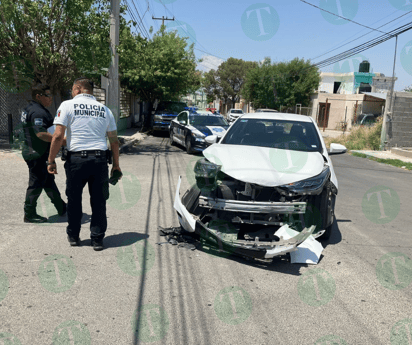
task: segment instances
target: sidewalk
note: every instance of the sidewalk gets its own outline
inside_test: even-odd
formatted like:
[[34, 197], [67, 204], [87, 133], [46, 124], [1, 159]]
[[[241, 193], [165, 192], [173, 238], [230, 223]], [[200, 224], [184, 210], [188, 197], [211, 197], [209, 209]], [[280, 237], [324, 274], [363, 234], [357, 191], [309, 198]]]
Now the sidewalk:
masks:
[[[126, 152], [128, 148], [138, 142], [144, 139], [147, 135], [140, 132], [142, 130], [139, 128], [129, 128], [121, 131], [118, 135], [120, 144], [120, 153]], [[0, 140], [0, 150], [3, 154], [8, 153], [14, 153], [9, 143], [7, 138], [2, 137]]]
[[362, 150], [351, 150], [351, 152], [354, 152], [367, 155], [367, 156], [376, 158], [385, 159], [397, 159], [402, 161], [406, 163], [412, 163], [412, 157], [408, 157], [401, 155], [395, 153], [398, 149], [395, 148], [390, 151], [382, 151]]

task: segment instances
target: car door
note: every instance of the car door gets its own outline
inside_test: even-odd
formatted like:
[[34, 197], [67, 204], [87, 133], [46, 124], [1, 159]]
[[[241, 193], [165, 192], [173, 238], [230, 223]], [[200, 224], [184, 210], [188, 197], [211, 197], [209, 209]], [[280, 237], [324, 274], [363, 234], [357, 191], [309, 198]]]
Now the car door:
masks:
[[185, 128], [187, 124], [188, 118], [188, 112], [186, 111], [184, 111], [180, 113], [177, 118], [177, 122], [175, 131], [175, 136], [178, 140], [179, 142], [184, 143], [185, 137]]

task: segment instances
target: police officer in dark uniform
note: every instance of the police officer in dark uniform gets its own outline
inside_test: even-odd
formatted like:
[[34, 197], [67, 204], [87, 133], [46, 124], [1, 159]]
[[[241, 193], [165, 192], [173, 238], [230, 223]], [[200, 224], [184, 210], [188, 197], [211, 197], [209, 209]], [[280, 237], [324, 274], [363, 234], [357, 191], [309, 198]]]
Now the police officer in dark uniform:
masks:
[[[21, 119], [24, 136], [24, 144], [22, 154], [29, 168], [29, 184], [27, 189], [24, 207], [24, 222], [41, 223], [46, 222], [47, 218], [38, 215], [36, 211], [37, 201], [43, 189], [44, 190], [56, 208], [60, 217], [66, 213], [66, 204], [62, 199], [59, 191], [55, 183], [55, 179], [53, 175], [48, 174], [46, 163], [49, 153], [52, 136], [46, 129], [52, 127], [54, 118], [46, 108], [50, 106], [52, 102], [52, 97], [49, 87], [44, 85], [38, 85], [32, 89], [32, 100], [22, 113]], [[61, 143], [65, 145], [65, 138]]]
[[73, 99], [62, 103], [57, 112], [54, 122], [56, 128], [53, 138], [48, 163], [48, 170], [52, 175], [57, 173], [55, 158], [64, 139], [64, 134], [67, 127], [67, 141], [68, 157], [64, 166], [67, 178], [66, 187], [66, 193], [68, 200], [68, 225], [67, 230], [68, 240], [71, 246], [78, 246], [80, 242], [79, 235], [81, 227], [82, 209], [82, 192], [86, 183], [88, 183], [92, 213], [90, 228], [91, 244], [95, 250], [103, 250], [103, 240], [107, 228], [106, 207], [106, 201], [109, 196], [108, 183], [109, 179], [108, 172], [107, 155], [108, 151], [106, 134], [110, 141], [113, 155], [113, 165], [110, 175], [122, 173], [119, 164], [119, 145], [116, 128], [116, 123], [113, 115], [109, 108], [98, 102], [93, 95], [93, 84], [88, 78], [78, 78], [74, 83], [72, 89]]

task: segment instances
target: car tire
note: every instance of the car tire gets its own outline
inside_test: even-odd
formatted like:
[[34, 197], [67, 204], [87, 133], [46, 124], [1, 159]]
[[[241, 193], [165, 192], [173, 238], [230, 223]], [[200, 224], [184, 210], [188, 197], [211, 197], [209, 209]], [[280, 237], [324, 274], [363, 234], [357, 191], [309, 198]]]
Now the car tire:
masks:
[[171, 129], [170, 131], [170, 144], [171, 146], [175, 146], [175, 142], [173, 137], [173, 133]]
[[333, 223], [329, 225], [329, 226], [325, 228], [325, 230], [324, 234], [319, 237], [319, 238], [321, 241], [328, 240], [331, 236], [332, 235], [334, 222], [331, 222]]
[[193, 152], [190, 136], [187, 136], [185, 142], [186, 150], [188, 154], [192, 154]]

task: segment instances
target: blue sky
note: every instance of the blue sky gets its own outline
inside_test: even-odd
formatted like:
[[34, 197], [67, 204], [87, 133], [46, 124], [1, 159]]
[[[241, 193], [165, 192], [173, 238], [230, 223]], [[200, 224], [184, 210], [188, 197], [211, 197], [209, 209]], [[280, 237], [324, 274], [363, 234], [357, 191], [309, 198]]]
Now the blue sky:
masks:
[[[273, 61], [287, 61], [297, 57], [317, 62], [363, 43], [383, 34], [375, 31], [329, 54], [317, 59], [314, 58], [366, 33], [372, 31], [365, 28], [338, 18], [297, 0], [256, 1], [244, 0], [134, 0], [141, 14], [145, 13], [143, 21], [146, 28], [153, 26], [157, 31], [162, 21], [153, 21], [151, 16], [162, 17], [175, 17], [175, 22], [165, 22], [169, 28], [178, 24], [181, 34], [188, 32], [190, 39], [195, 42], [196, 56], [204, 59], [199, 68], [205, 70], [217, 67], [222, 60], [232, 57], [253, 61], [260, 61], [269, 56]], [[372, 28], [376, 28], [404, 14], [405, 16], [379, 29], [386, 32], [412, 21], [412, 13], [405, 14], [412, 9], [412, 0], [306, 0], [313, 4]], [[357, 61], [366, 58], [370, 61], [373, 72], [380, 72], [388, 76], [392, 75], [395, 38], [364, 52], [350, 61], [326, 67], [321, 70], [329, 73], [335, 71], [346, 72], [353, 71]], [[401, 90], [412, 83], [412, 30], [399, 36], [396, 66], [396, 90]]]

